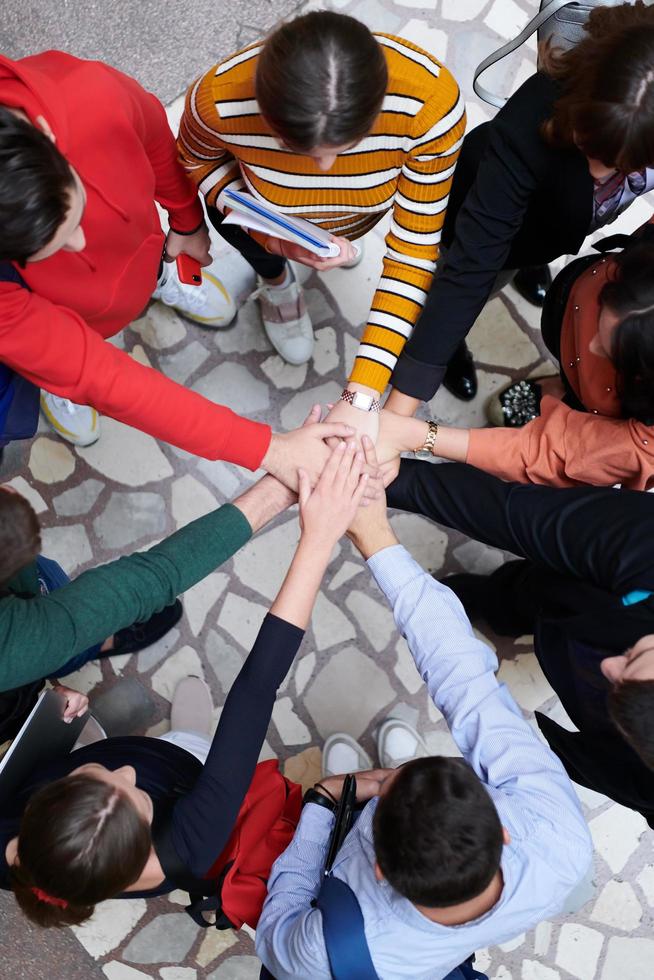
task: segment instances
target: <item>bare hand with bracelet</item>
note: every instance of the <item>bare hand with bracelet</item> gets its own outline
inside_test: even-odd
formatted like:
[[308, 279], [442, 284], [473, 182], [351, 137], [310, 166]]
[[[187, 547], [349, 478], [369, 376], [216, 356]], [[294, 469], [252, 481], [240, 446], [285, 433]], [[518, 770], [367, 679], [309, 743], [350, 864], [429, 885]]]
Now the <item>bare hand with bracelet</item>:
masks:
[[460, 462], [466, 462], [468, 450], [469, 430], [465, 428], [446, 427], [439, 424], [400, 415], [383, 408], [380, 414], [380, 431], [376, 448], [378, 460], [381, 468], [384, 485], [388, 486], [395, 478], [399, 470], [400, 454], [404, 452], [415, 452]]

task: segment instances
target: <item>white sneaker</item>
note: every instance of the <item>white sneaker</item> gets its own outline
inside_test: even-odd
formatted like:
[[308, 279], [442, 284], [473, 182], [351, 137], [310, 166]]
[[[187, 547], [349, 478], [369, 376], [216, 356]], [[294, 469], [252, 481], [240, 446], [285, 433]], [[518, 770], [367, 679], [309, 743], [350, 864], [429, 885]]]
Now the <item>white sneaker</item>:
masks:
[[152, 297], [175, 309], [185, 317], [203, 326], [221, 328], [229, 326], [236, 316], [236, 307], [232, 298], [218, 278], [204, 268], [202, 272], [202, 286], [196, 286], [183, 283], [179, 280], [175, 262], [164, 262], [162, 272]]
[[175, 689], [172, 702], [170, 724], [171, 731], [196, 732], [207, 736], [211, 735], [213, 724], [213, 704], [210, 691], [206, 683], [200, 678], [196, 676], [187, 676], [179, 681]]
[[364, 256], [364, 240], [362, 239], [352, 243], [358, 251], [354, 258], [339, 267], [343, 269], [352, 269], [358, 266], [361, 262]]
[[345, 733], [336, 733], [328, 737], [323, 747], [322, 758], [322, 771], [324, 776], [336, 775], [373, 769], [372, 761], [366, 752], [356, 741], [353, 737]]
[[313, 352], [314, 340], [311, 322], [306, 306], [302, 290], [296, 279], [290, 265], [287, 265], [291, 281], [285, 286], [272, 286], [260, 279], [259, 284], [253, 295], [259, 302], [264, 329], [271, 343], [280, 356], [289, 364], [300, 365], [310, 360]]
[[40, 407], [45, 417], [54, 430], [65, 440], [73, 444], [81, 446], [89, 446], [96, 442], [100, 436], [99, 417], [97, 411], [89, 406], [76, 404], [68, 399], [57, 396], [42, 390], [40, 398]]
[[424, 741], [417, 731], [409, 724], [401, 719], [393, 718], [388, 718], [380, 726], [376, 734], [379, 761], [382, 768], [396, 768], [413, 759], [428, 757], [430, 754]]

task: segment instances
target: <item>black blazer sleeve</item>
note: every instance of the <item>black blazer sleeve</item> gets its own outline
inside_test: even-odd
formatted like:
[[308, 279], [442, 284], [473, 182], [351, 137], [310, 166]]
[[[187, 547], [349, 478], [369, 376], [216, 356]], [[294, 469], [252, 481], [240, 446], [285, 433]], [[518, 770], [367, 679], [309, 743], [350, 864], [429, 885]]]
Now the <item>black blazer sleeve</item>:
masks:
[[[405, 394], [425, 400], [432, 398], [441, 382], [448, 362], [459, 344], [466, 336], [487, 300], [497, 275], [503, 268], [513, 241], [523, 222], [533, 193], [546, 180], [554, 154], [540, 136], [540, 124], [550, 116], [557, 92], [556, 83], [537, 73], [524, 83], [488, 126], [487, 143], [474, 180], [456, 217], [453, 240], [433, 284], [422, 312], [397, 364], [392, 379], [393, 386]], [[455, 171], [453, 192], [456, 191], [457, 175]]]
[[246, 793], [250, 785], [270, 720], [278, 688], [289, 670], [304, 635], [301, 629], [269, 613], [264, 620], [254, 645], [226, 699], [206, 763], [192, 791], [177, 803], [172, 814], [172, 842], [180, 858], [192, 874], [201, 878], [207, 873], [227, 843]]

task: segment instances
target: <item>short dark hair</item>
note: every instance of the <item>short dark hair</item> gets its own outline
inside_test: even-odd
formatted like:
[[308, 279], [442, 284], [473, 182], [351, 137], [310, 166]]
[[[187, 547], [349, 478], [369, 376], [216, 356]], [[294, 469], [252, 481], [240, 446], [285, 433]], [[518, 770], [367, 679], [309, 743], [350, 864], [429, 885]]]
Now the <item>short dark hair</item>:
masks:
[[608, 708], [611, 719], [626, 740], [649, 769], [654, 771], [654, 680], [628, 680], [615, 683], [608, 696]]
[[654, 8], [639, 3], [600, 7], [593, 8], [585, 26], [588, 35], [568, 51], [548, 47], [540, 51], [542, 68], [562, 83], [563, 93], [554, 106], [553, 117], [542, 126], [545, 138], [555, 145], [571, 145], [575, 142], [586, 156], [627, 173], [654, 165], [654, 78], [651, 73], [654, 62]]
[[[11, 884], [19, 905], [28, 918], [42, 927], [80, 924], [93, 914], [95, 904], [118, 895], [138, 878], [146, 864], [151, 848], [151, 829], [128, 798], [119, 789], [101, 780], [81, 774], [68, 776], [46, 785], [31, 798], [22, 816], [18, 841], [18, 860], [10, 870]], [[38, 894], [39, 889], [52, 898], [65, 901], [65, 906], [43, 900]]]
[[316, 11], [297, 18], [278, 27], [266, 40], [258, 58], [255, 81], [257, 102], [263, 115], [273, 129], [292, 148], [306, 152], [318, 146], [333, 147], [354, 143], [369, 133], [381, 108], [388, 81], [388, 70], [383, 50], [366, 26], [352, 17], [329, 11]]
[[480, 780], [464, 760], [438, 756], [415, 760], [402, 767], [387, 793], [380, 797], [373, 821], [374, 848], [378, 864], [385, 878], [396, 891], [415, 904], [431, 908], [446, 908], [469, 900], [484, 892], [499, 869], [503, 845], [503, 830], [496, 808]]
[[5, 585], [18, 571], [34, 561], [40, 552], [41, 546], [40, 528], [37, 516], [27, 499], [19, 494], [0, 490], [0, 588]]
[[611, 355], [617, 373], [617, 389], [623, 417], [636, 419], [647, 425], [654, 424], [654, 242], [642, 242], [631, 246], [613, 257], [615, 271], [600, 293], [600, 303], [607, 306], [620, 320], [613, 336]]
[[19, 117], [5, 107], [0, 106], [0, 225], [2, 233], [0, 237], [0, 260], [16, 261], [21, 265], [50, 242], [65, 219], [70, 207], [70, 192], [76, 182], [69, 164], [53, 142], [40, 128]]

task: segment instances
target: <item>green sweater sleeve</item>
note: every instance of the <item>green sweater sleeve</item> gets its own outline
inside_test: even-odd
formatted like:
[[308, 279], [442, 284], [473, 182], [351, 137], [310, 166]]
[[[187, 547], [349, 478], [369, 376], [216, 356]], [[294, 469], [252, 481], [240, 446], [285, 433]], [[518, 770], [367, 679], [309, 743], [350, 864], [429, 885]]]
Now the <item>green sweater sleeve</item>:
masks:
[[145, 621], [226, 561], [246, 543], [252, 533], [249, 523], [240, 510], [230, 503], [192, 522], [147, 551], [126, 556], [103, 566], [86, 571], [73, 581], [48, 595], [24, 599], [17, 596], [9, 596], [0, 600], [0, 690], [7, 690], [54, 673], [72, 657], [132, 623]]

